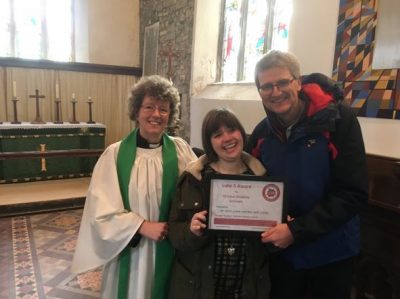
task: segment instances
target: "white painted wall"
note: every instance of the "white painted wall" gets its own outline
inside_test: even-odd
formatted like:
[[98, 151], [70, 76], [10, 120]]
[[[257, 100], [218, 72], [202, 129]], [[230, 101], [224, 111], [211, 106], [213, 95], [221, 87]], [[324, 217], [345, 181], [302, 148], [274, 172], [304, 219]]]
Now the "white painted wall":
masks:
[[139, 57], [140, 46], [139, 45], [139, 0], [80, 0], [76, 1], [75, 12], [76, 10], [75, 28], [75, 35], [76, 61], [99, 64], [130, 66], [140, 66]]
[[[295, 54], [300, 60], [303, 74], [318, 72], [331, 76], [332, 72], [339, 6], [339, 0], [322, 1], [318, 0], [293, 0], [294, 8], [289, 34], [289, 51]], [[201, 147], [201, 123], [204, 116], [210, 109], [218, 107], [229, 107], [238, 115], [248, 134], [265, 115], [258, 93], [253, 84], [236, 83], [238, 84], [215, 84], [207, 86], [203, 91], [191, 98], [191, 130], [190, 139], [193, 146]], [[359, 120], [361, 125], [367, 153], [396, 158], [400, 158], [400, 121], [360, 117]], [[196, 48], [201, 47], [207, 48], [208, 44], [200, 45], [196, 44]], [[203, 26], [206, 24], [196, 24], [196, 26]], [[211, 58], [216, 54], [210, 53]], [[201, 28], [196, 28], [200, 33]], [[196, 11], [196, 15], [200, 12]], [[198, 58], [194, 57], [194, 61]]]
[[400, 160], [400, 120], [394, 120], [373, 118], [359, 117], [358, 119], [360, 123], [362, 130], [366, 151], [367, 153], [386, 157], [399, 158]]
[[293, 13], [291, 22], [289, 28], [289, 51], [296, 55], [301, 64], [302, 74], [308, 74], [314, 72], [319, 72], [332, 77], [333, 62], [336, 38], [337, 25], [339, 8], [339, 0], [330, 0], [326, 1], [316, 0], [293, 0]]
[[253, 83], [246, 83], [236, 84], [222, 83], [220, 84], [216, 84], [208, 85], [202, 92], [191, 99], [191, 128], [190, 141], [191, 145], [202, 148], [201, 133], [202, 120], [209, 110], [216, 108], [228, 108], [232, 110], [242, 123], [247, 134], [250, 134], [258, 122], [265, 117], [265, 114], [261, 99], [255, 86]]
[[218, 34], [220, 10], [221, 6], [220, 0], [195, 0], [195, 10], [194, 23], [192, 53], [192, 81], [190, 93], [192, 95], [198, 94], [200, 92], [209, 84], [215, 82], [216, 78], [218, 44]]

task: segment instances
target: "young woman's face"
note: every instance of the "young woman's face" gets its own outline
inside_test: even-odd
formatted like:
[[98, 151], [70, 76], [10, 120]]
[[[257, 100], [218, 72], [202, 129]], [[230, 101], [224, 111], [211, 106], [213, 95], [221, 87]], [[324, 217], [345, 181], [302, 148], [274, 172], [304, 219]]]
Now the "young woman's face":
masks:
[[220, 160], [229, 161], [234, 161], [241, 158], [241, 154], [243, 150], [243, 137], [238, 129], [233, 129], [229, 128], [224, 125], [222, 125], [218, 130], [211, 135], [211, 144], [213, 148]]
[[159, 142], [164, 131], [168, 124], [170, 112], [169, 101], [162, 101], [156, 98], [146, 95], [143, 100], [141, 107], [139, 111], [137, 120], [139, 124], [140, 134], [141, 136], [151, 143], [155, 143]]

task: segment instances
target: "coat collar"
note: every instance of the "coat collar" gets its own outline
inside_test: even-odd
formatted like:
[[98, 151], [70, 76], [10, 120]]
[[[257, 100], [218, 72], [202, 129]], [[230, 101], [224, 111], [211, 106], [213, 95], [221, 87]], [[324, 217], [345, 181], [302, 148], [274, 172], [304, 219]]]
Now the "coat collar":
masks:
[[[247, 166], [254, 174], [260, 176], [260, 175], [264, 175], [268, 172], [266, 170], [260, 161], [252, 156], [245, 152], [242, 152], [241, 157], [243, 161]], [[185, 171], [193, 175], [196, 179], [200, 181], [202, 178], [201, 173], [204, 168], [209, 162], [207, 155], [202, 155], [199, 159], [190, 163]]]

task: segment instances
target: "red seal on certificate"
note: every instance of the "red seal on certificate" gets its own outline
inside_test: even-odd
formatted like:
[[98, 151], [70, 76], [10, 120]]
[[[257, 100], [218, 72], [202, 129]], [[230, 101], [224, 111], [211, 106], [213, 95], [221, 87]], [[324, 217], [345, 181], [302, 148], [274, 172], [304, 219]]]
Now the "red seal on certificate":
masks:
[[280, 190], [277, 185], [273, 184], [266, 184], [262, 190], [262, 194], [265, 200], [269, 201], [270, 202], [276, 201], [279, 198], [280, 194]]

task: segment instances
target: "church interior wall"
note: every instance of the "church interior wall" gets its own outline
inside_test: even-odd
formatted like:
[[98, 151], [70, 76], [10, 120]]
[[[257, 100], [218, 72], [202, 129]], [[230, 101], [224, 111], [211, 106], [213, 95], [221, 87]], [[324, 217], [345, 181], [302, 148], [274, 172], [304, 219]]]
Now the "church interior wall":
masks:
[[[362, 267], [360, 273], [371, 276], [361, 281], [367, 289], [358, 293], [373, 298], [394, 298], [395, 294], [378, 296], [399, 287], [399, 250], [398, 159], [400, 155], [400, 137], [399, 122], [400, 96], [400, 76], [397, 69], [375, 70], [370, 69], [371, 50], [373, 42], [371, 31], [361, 29], [376, 24], [376, 0], [328, 0], [294, 0], [294, 14], [290, 27], [289, 50], [300, 58], [303, 73], [320, 72], [333, 77], [344, 84], [346, 98], [357, 112], [369, 113], [373, 107], [361, 108], [367, 101], [366, 94], [376, 97], [367, 99], [373, 105], [383, 105], [379, 110], [380, 115], [367, 115], [359, 117], [368, 154], [388, 157], [384, 168], [381, 159], [368, 167], [377, 174], [370, 176], [371, 201], [375, 202], [363, 215], [363, 247], [374, 251], [372, 267]], [[201, 123], [205, 114], [212, 108], [227, 107], [236, 112], [248, 134], [265, 115], [258, 92], [253, 82], [241, 83], [215, 83], [216, 77], [220, 0], [80, 0], [75, 2], [77, 11], [76, 30], [77, 61], [113, 65], [142, 66], [144, 27], [160, 21], [159, 51], [157, 55], [159, 75], [169, 76], [168, 43], [172, 41], [172, 80], [182, 94], [182, 122], [184, 126], [181, 135], [190, 140], [192, 146], [201, 147]], [[139, 77], [121, 75], [0, 67], [0, 121], [13, 119], [11, 97], [13, 81], [17, 80], [20, 111], [28, 122], [34, 118], [34, 101], [26, 99], [37, 88], [47, 95], [42, 115], [45, 120], [54, 120], [54, 85], [59, 82], [65, 120], [71, 113], [70, 97], [72, 92], [76, 92], [79, 102], [78, 119], [85, 122], [88, 117], [87, 97], [92, 96], [94, 100], [94, 120], [105, 124], [107, 128], [106, 145], [121, 138], [133, 128], [127, 116], [127, 92]], [[347, 51], [338, 40], [338, 24], [342, 19], [345, 25], [341, 37], [349, 38], [354, 30], [360, 32], [348, 49], [359, 49], [363, 52]], [[83, 198], [89, 182], [85, 180], [82, 187], [76, 196], [70, 189], [59, 200]], [[29, 187], [22, 202], [32, 200], [33, 187]], [[13, 194], [13, 203], [16, 203], [13, 191], [6, 191], [3, 184], [0, 195]], [[52, 199], [56, 199], [48, 186], [43, 188]], [[360, 24], [354, 23], [361, 12], [369, 14], [359, 18]], [[385, 261], [379, 265], [375, 262], [378, 258]], [[21, 189], [21, 184], [9, 184]], [[58, 181], [55, 188], [62, 189]], [[15, 206], [8, 210], [15, 212]]]
[[380, 17], [379, 6], [380, 1], [369, 0], [365, 1], [354, 0], [341, 4], [339, 10], [337, 35], [335, 47], [333, 78], [343, 84], [345, 98], [359, 117], [366, 147], [367, 153], [394, 158], [400, 158], [400, 132], [399, 127], [400, 111], [400, 77], [399, 70], [395, 68], [389, 69], [373, 69], [373, 55], [376, 42], [376, 27]]
[[169, 78], [179, 90], [181, 96], [180, 117], [181, 120], [179, 134], [183, 137], [188, 140], [190, 132], [190, 110], [189, 105], [192, 62], [192, 52], [194, 48], [192, 44], [193, 40], [193, 28], [195, 5], [196, 0], [167, 0], [163, 1], [151, 0], [140, 0], [140, 45], [141, 51], [140, 58], [141, 62], [143, 58], [144, 32], [146, 27], [159, 23], [159, 36], [155, 46], [158, 46], [158, 54], [153, 58], [157, 60], [157, 69], [156, 74]]
[[219, 29], [220, 24], [221, 4], [221, 0], [205, 0], [201, 1], [196, 1], [195, 14], [194, 20], [193, 49], [191, 74], [191, 96], [196, 95], [202, 91], [208, 84], [216, 82], [217, 78], [217, 64], [218, 42]]
[[[77, 2], [82, 14], [77, 16], [76, 23], [79, 28], [76, 43], [79, 43], [86, 52], [87, 59], [94, 63], [108, 63], [116, 65], [141, 65], [144, 27], [160, 21], [160, 30], [158, 64], [158, 74], [168, 76], [168, 58], [160, 52], [166, 51], [168, 42], [173, 42], [173, 52], [178, 55], [172, 59], [173, 79], [174, 83], [182, 94], [181, 114], [183, 129], [180, 134], [187, 139], [194, 138], [200, 134], [199, 127], [202, 117], [201, 112], [221, 104], [222, 99], [227, 106], [236, 107], [242, 105], [237, 102], [230, 103], [229, 101], [245, 101], [244, 105], [253, 105], [260, 108], [257, 112], [263, 111], [260, 100], [252, 85], [231, 84], [228, 88], [246, 90], [240, 98], [219, 98], [219, 89], [226, 90], [228, 85], [220, 84], [215, 86], [209, 84], [215, 81], [217, 62], [216, 54], [217, 48], [220, 1], [207, 0], [197, 1], [163, 1], [161, 6], [157, 1], [121, 0], [111, 3], [105, 0], [86, 0]], [[336, 41], [338, 22], [341, 14], [351, 18], [349, 11], [353, 10], [355, 15], [361, 8], [361, 2], [365, 7], [365, 11], [375, 8], [372, 0], [366, 1], [354, 0], [348, 3], [346, 12], [340, 11], [340, 0], [334, 0], [322, 3], [318, 0], [293, 0], [294, 12], [290, 26], [289, 49], [300, 59], [303, 73], [318, 72], [330, 75], [334, 72], [334, 64], [343, 54], [337, 50], [339, 46]], [[400, 152], [399, 147], [393, 140], [400, 140], [399, 121], [391, 119], [376, 119], [372, 117], [359, 117], [365, 140], [367, 151], [376, 154], [398, 157]], [[392, 80], [391, 89], [377, 96], [387, 97], [398, 106], [400, 97], [399, 86], [400, 79]], [[256, 118], [244, 109], [238, 109], [237, 113], [246, 127], [250, 128]], [[346, 86], [348, 100], [357, 93], [355, 79]], [[3, 120], [11, 117], [11, 109], [0, 109], [0, 116]], [[10, 82], [0, 81], [5, 85], [3, 90], [11, 86], [13, 78], [9, 77]], [[86, 35], [92, 45], [86, 47], [82, 41]], [[389, 70], [389, 76], [397, 78], [397, 69]], [[348, 66], [347, 73], [351, 72], [352, 61], [347, 61]], [[2, 67], [0, 74], [1, 78], [8, 77]], [[127, 90], [119, 93], [125, 97]], [[2, 103], [7, 100], [1, 95]], [[116, 135], [112, 140], [122, 137]], [[50, 91], [54, 86], [48, 86]], [[84, 50], [81, 57], [85, 57]]]
[[99, 64], [129, 66], [135, 67], [140, 66], [139, 57], [139, 0], [116, 0], [111, 2], [106, 0], [84, 0], [80, 1], [76, 1], [75, 14], [76, 18], [75, 23], [75, 29], [76, 40], [75, 44], [76, 56], [76, 61], [90, 63]]
[[[293, 52], [300, 60], [303, 74], [314, 72], [320, 72], [333, 77], [338, 55], [337, 50], [340, 45], [340, 40], [336, 41], [338, 28], [339, 12], [351, 18], [349, 11], [354, 11], [354, 15], [360, 12], [362, 1], [356, 0], [346, 4], [345, 13], [343, 6], [341, 9], [339, 0], [323, 2], [316, 0], [293, 0], [294, 8], [289, 33], [289, 51]], [[262, 119], [258, 113], [263, 111], [261, 100], [253, 85], [239, 83], [232, 84], [210, 84], [191, 98], [191, 141], [195, 146], [199, 146], [201, 122], [202, 118], [209, 109], [223, 105], [233, 110], [241, 120], [246, 128], [252, 128], [254, 123]], [[397, 158], [400, 158], [400, 143], [393, 140], [400, 140], [399, 121], [392, 119], [379, 119], [375, 117], [360, 117], [359, 118], [362, 129], [367, 153]], [[355, 55], [348, 58], [346, 71], [348, 75], [357, 72]], [[400, 101], [394, 97], [397, 90], [397, 98], [400, 98], [399, 91], [400, 83], [392, 83], [392, 101]], [[234, 90], [241, 89], [240, 98], [233, 91], [231, 100], [222, 95], [227, 88]], [[351, 103], [352, 96], [358, 94], [347, 88], [347, 95], [346, 100]], [[374, 7], [375, 1], [363, 1], [366, 10]], [[385, 91], [377, 94], [387, 96]], [[214, 57], [212, 53], [208, 53], [212, 59]], [[388, 70], [390, 75], [395, 70]], [[194, 116], [194, 112], [202, 115]], [[198, 82], [192, 82], [194, 87]], [[344, 86], [346, 91], [346, 80]], [[242, 107], [249, 107], [243, 110]], [[193, 57], [195, 62], [197, 57]], [[257, 107], [255, 111], [252, 107]], [[374, 42], [370, 39], [369, 43]], [[197, 11], [196, 15], [201, 13]], [[370, 58], [369, 54], [366, 59]]]
[[259, 121], [265, 117], [265, 113], [255, 85], [251, 82], [238, 84], [232, 83], [222, 83], [209, 85], [200, 93], [192, 97], [191, 102], [191, 132], [190, 141], [192, 146], [202, 148], [201, 133], [201, 128], [202, 120], [209, 110], [216, 108], [228, 108], [235, 112], [243, 125], [246, 133], [250, 134]]
[[127, 75], [109, 74], [41, 69], [10, 67], [0, 67], [0, 121], [9, 122], [14, 120], [14, 109], [12, 100], [13, 82], [17, 84], [17, 110], [17, 120], [23, 122], [30, 122], [36, 119], [36, 101], [29, 96], [34, 94], [36, 89], [46, 97], [39, 101], [40, 116], [43, 121], [51, 124], [56, 121], [56, 98], [55, 89], [56, 83], [59, 87], [60, 113], [60, 121], [67, 123], [73, 120], [72, 94], [74, 94], [76, 102], [75, 107], [75, 112], [76, 121], [83, 123], [89, 122], [89, 106], [88, 102], [89, 96], [93, 102], [92, 107], [92, 120], [106, 126], [106, 145], [117, 141], [130, 132], [133, 126], [128, 116], [128, 92], [130, 88], [137, 80], [136, 76]]
[[332, 68], [334, 55], [337, 24], [339, 5], [339, 0], [322, 1], [314, 0], [293, 0], [293, 13], [290, 24], [288, 41], [289, 43], [289, 51], [295, 54], [301, 62], [301, 69], [303, 74], [307, 74], [315, 72], [319, 72], [332, 77]]
[[[13, 104], [11, 100], [13, 92], [13, 82], [15, 82], [18, 101], [18, 121], [31, 122], [35, 117], [35, 101], [28, 97], [37, 90], [47, 98], [40, 101], [40, 110], [43, 121], [50, 122], [55, 121], [55, 88], [58, 84], [61, 101], [61, 121], [68, 122], [72, 117], [72, 108], [71, 99], [73, 92], [78, 102], [76, 106], [76, 120], [83, 122], [88, 121], [88, 96], [94, 101], [93, 108], [93, 120], [107, 126], [106, 145], [119, 140], [132, 129], [132, 123], [128, 117], [128, 95], [130, 87], [137, 81], [137, 76], [113, 74], [69, 71], [54, 69], [35, 69], [27, 67], [16, 67], [0, 66], [0, 121], [8, 122], [13, 120]], [[140, 67], [139, 58], [139, 0], [117, 0], [112, 2], [104, 0], [84, 0], [75, 2], [75, 14], [74, 21], [76, 61], [85, 63], [109, 66]]]

